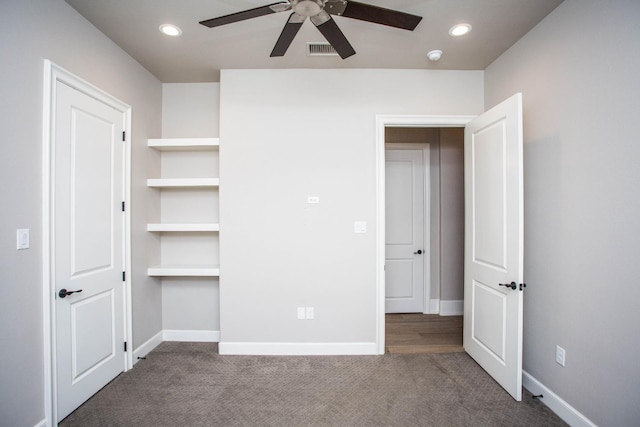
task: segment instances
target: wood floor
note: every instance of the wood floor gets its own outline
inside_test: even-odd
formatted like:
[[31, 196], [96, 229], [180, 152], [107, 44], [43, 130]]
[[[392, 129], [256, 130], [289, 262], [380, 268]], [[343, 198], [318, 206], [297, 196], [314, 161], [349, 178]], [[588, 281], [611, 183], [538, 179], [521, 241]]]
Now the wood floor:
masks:
[[412, 314], [386, 314], [385, 340], [387, 353], [432, 353], [463, 352], [462, 341], [463, 316], [443, 316], [428, 314], [410, 313]]

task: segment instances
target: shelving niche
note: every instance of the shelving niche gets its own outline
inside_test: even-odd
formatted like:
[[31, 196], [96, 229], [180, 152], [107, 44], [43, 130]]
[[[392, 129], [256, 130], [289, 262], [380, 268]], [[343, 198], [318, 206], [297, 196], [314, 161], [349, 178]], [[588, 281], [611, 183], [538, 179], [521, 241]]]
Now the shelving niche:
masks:
[[148, 267], [148, 275], [162, 277], [219, 277], [220, 271], [217, 263], [218, 255], [218, 234], [219, 230], [218, 215], [218, 158], [219, 138], [165, 138], [148, 140], [148, 146], [161, 152], [161, 177], [147, 179], [147, 186], [161, 191], [161, 222], [147, 224], [147, 232], [160, 233], [161, 247], [161, 265]]

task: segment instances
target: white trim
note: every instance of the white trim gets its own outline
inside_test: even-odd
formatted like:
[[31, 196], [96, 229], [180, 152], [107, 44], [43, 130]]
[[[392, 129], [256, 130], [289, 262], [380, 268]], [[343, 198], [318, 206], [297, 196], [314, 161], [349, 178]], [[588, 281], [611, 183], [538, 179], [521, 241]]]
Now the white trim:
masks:
[[55, 424], [57, 400], [53, 388], [55, 384], [55, 372], [53, 366], [55, 359], [52, 342], [55, 338], [52, 326], [51, 295], [51, 265], [50, 260], [51, 248], [50, 233], [52, 228], [50, 227], [51, 203], [50, 161], [51, 157], [51, 141], [52, 87], [52, 65], [50, 61], [44, 60], [43, 92], [42, 163], [42, 262], [43, 268], [42, 272], [43, 324], [44, 350], [44, 401], [45, 425], [50, 426]]
[[385, 348], [385, 253], [385, 132], [385, 127], [463, 127], [472, 120], [475, 116], [398, 115], [376, 115], [376, 140], [375, 144], [376, 162], [376, 340], [377, 354], [384, 354]]
[[145, 357], [145, 356], [163, 342], [163, 333], [164, 332], [160, 331], [144, 343], [136, 348], [132, 353], [133, 360], [134, 364], [138, 362], [139, 358]]
[[464, 314], [464, 300], [440, 300], [440, 307], [439, 314], [442, 316], [455, 316]]
[[162, 341], [200, 342], [220, 342], [220, 332], [212, 330], [162, 330]]
[[576, 427], [596, 427], [596, 424], [591, 421], [586, 417], [531, 375], [527, 372], [523, 370], [523, 386], [534, 395], [544, 395], [539, 400], [547, 406], [563, 420], [571, 426]]
[[376, 309], [376, 334], [377, 354], [385, 354], [385, 316], [386, 312], [385, 305], [385, 223], [385, 133], [385, 127], [388, 122], [384, 116], [376, 116], [376, 197]]
[[426, 314], [437, 314], [439, 313], [440, 305], [440, 300], [438, 299], [429, 299], [428, 302], [427, 309], [428, 310], [423, 313]]
[[373, 342], [369, 343], [263, 343], [226, 342], [219, 343], [219, 354], [226, 355], [298, 355], [302, 356], [319, 355], [377, 355], [377, 344]]
[[[56, 367], [55, 328], [55, 299], [51, 298], [54, 293], [53, 279], [55, 275], [53, 258], [55, 254], [52, 247], [55, 242], [52, 205], [55, 196], [53, 189], [52, 146], [55, 142], [53, 137], [55, 124], [56, 82], [61, 82], [116, 109], [125, 115], [126, 144], [124, 150], [123, 181], [125, 204], [130, 207], [131, 157], [131, 107], [93, 85], [51, 62], [44, 59], [43, 93], [42, 162], [42, 231], [43, 247], [42, 251], [43, 279], [43, 299], [44, 399], [45, 425], [55, 425], [57, 417]], [[132, 326], [131, 287], [131, 227], [130, 208], [125, 211], [124, 232], [124, 248], [123, 259], [125, 271], [130, 272], [126, 276], [124, 295], [124, 337], [126, 342], [133, 342]], [[125, 352], [123, 363], [123, 372], [133, 367], [133, 352]]]
[[384, 122], [384, 127], [416, 127], [420, 128], [425, 127], [435, 127], [439, 128], [448, 127], [462, 127], [478, 116], [474, 115], [377, 115], [376, 119]]
[[34, 427], [44, 427], [48, 426], [46, 417], [45, 419], [41, 420], [41, 421], [34, 425]]
[[[124, 323], [125, 329], [124, 333], [126, 342], [130, 343], [131, 348], [133, 348], [133, 335], [132, 278], [133, 276], [131, 246], [131, 205], [131, 163], [132, 139], [132, 108], [126, 104], [122, 104], [122, 108], [124, 108], [126, 117], [125, 130], [124, 166], [125, 170], [124, 194], [125, 210], [124, 249], [125, 287], [123, 291], [125, 315]], [[125, 371], [133, 368], [133, 352], [129, 351], [125, 353], [126, 362]]]

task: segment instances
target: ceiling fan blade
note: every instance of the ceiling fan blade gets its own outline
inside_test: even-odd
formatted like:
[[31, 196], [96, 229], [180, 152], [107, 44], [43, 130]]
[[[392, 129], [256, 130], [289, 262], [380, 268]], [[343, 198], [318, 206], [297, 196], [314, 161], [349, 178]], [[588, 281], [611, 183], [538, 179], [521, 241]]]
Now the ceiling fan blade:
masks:
[[302, 25], [307, 18], [294, 12], [291, 14], [289, 19], [282, 31], [269, 57], [275, 57], [284, 56], [286, 52]]
[[407, 30], [414, 30], [421, 20], [422, 17], [398, 11], [349, 0], [328, 0], [325, 6], [325, 10], [331, 14], [380, 24]]
[[342, 59], [348, 58], [356, 53], [351, 45], [335, 22], [325, 10], [310, 18], [311, 20], [318, 29], [338, 53]]
[[276, 3], [239, 12], [219, 17], [201, 21], [199, 23], [210, 28], [254, 18], [274, 13], [282, 12], [291, 9], [291, 4], [287, 1], [282, 1], [277, 3]]

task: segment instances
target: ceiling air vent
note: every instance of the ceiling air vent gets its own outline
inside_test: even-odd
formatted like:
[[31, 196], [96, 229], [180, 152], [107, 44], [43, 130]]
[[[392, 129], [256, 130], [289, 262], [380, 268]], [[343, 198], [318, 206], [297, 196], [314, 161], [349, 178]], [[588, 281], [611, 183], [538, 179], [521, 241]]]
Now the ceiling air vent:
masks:
[[307, 42], [307, 56], [338, 56], [338, 54], [331, 44], [322, 42]]

